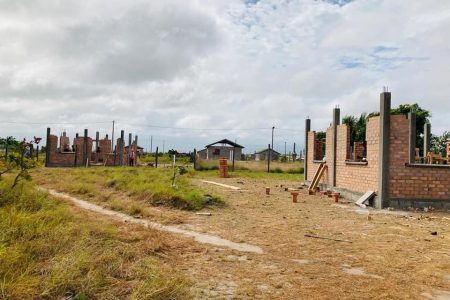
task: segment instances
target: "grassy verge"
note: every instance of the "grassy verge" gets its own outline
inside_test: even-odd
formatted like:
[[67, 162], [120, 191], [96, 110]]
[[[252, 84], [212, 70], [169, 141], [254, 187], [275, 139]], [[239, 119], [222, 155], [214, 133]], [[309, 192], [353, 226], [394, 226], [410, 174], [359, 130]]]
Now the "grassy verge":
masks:
[[[303, 180], [303, 174], [304, 172], [303, 163], [299, 162], [286, 162], [284, 163], [275, 161], [270, 163], [270, 175], [267, 171], [267, 161], [235, 161], [234, 170], [233, 175], [254, 178], [265, 178], [290, 179], [295, 180], [299, 179]], [[208, 171], [206, 174], [214, 174], [209, 171], [219, 170], [218, 160], [199, 160], [197, 167], [197, 171], [203, 172]], [[229, 170], [231, 170], [231, 163], [229, 160], [228, 165]], [[273, 174], [282, 174], [280, 175], [271, 175]]]
[[[112, 209], [125, 211], [130, 214], [141, 214], [144, 206], [149, 204], [155, 206], [165, 206], [188, 210], [198, 210], [210, 205], [221, 205], [222, 201], [216, 197], [206, 196], [203, 191], [189, 183], [188, 175], [177, 175], [175, 183], [176, 188], [172, 187], [173, 169], [151, 168], [116, 167], [116, 168], [107, 167], [105, 168], [83, 168], [57, 169], [41, 168], [33, 172], [37, 182], [55, 189], [73, 194], [81, 195], [97, 202], [108, 202]], [[124, 194], [134, 200], [134, 204], [126, 205], [124, 201], [119, 201], [117, 193]]]
[[[189, 297], [186, 280], [174, 275], [157, 261], [157, 254], [165, 251], [164, 238], [160, 233], [148, 230], [126, 232], [101, 219], [90, 220], [85, 213], [75, 213], [66, 205], [35, 189], [34, 185], [28, 182], [20, 184], [15, 190], [8, 190], [12, 183], [7, 179], [0, 180], [0, 299], [61, 299], [65, 298], [78, 299], [177, 299]], [[170, 277], [162, 274], [172, 274]]]
[[[272, 172], [270, 173], [259, 171], [237, 170], [233, 172], [229, 171], [230, 177], [238, 177], [258, 179], [272, 179], [285, 180], [303, 182], [304, 178], [303, 174], [279, 173]], [[194, 176], [198, 178], [205, 178], [218, 177], [218, 170], [208, 170], [206, 171], [196, 171]]]

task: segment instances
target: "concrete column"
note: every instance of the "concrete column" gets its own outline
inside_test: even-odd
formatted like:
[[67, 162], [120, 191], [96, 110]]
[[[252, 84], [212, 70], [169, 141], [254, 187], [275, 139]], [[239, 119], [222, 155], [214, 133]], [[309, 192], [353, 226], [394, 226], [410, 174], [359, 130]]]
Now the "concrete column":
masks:
[[409, 163], [411, 164], [415, 163], [415, 159], [416, 137], [416, 113], [414, 112], [410, 112], [408, 113], [409, 125]]
[[86, 129], [84, 130], [83, 147], [83, 160], [82, 165], [86, 166], [87, 165], [90, 163], [88, 161], [89, 159], [88, 139], [88, 129]]
[[384, 92], [380, 94], [380, 135], [379, 150], [378, 191], [375, 203], [376, 208], [380, 209], [389, 206], [388, 190], [389, 176], [389, 150], [390, 120], [391, 98], [391, 92]]
[[137, 166], [138, 158], [138, 137], [139, 136], [135, 135], [134, 147], [135, 155], [134, 166]]
[[129, 133], [128, 146], [128, 153], [126, 158], [127, 164], [128, 167], [130, 163], [130, 159], [129, 155], [132, 149], [131, 150], [132, 146], [131, 148], [132, 144], [132, 135], [133, 134]]
[[47, 128], [46, 147], [46, 154], [45, 163], [45, 167], [49, 167], [50, 159], [50, 139], [51, 129], [49, 128]]
[[95, 162], [98, 163], [98, 159], [99, 143], [99, 133], [97, 130], [96, 135], [96, 140], [95, 155]]
[[424, 124], [424, 138], [423, 153], [423, 157], [426, 157], [428, 153], [430, 150], [431, 131], [431, 124], [427, 122], [427, 123]]
[[124, 147], [124, 130], [121, 130], [121, 134], [120, 143], [119, 147], [117, 148], [119, 152], [119, 165], [122, 166], [123, 164]]
[[336, 167], [337, 147], [337, 126], [340, 125], [340, 109], [338, 108], [334, 108], [333, 111], [333, 121], [332, 125], [333, 133], [331, 157], [327, 159], [332, 167], [331, 177], [331, 183], [333, 187], [336, 187]]
[[311, 129], [311, 121], [308, 117], [305, 121], [305, 148], [304, 167], [304, 180], [307, 181], [308, 167], [308, 160], [307, 162], [309, 146], [308, 143], [308, 133]]

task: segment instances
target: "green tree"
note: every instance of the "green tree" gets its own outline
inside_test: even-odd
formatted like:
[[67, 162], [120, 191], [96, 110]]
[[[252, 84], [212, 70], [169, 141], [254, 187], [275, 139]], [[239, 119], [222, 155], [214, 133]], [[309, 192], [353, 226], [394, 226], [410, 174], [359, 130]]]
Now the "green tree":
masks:
[[440, 154], [441, 156], [446, 157], [447, 155], [447, 150], [446, 146], [448, 141], [450, 141], [450, 131], [446, 131], [440, 136], [432, 135], [431, 140], [431, 150], [436, 153]]
[[326, 132], [322, 131], [320, 131], [316, 133], [316, 136], [317, 140], [320, 140], [318, 141], [326, 139]]
[[177, 150], [171, 149], [169, 151], [168, 149], [168, 154], [171, 155], [177, 155], [178, 154]]
[[363, 142], [365, 141], [366, 133], [367, 113], [362, 113], [359, 118], [358, 118], [354, 116], [345, 116], [342, 120], [342, 124], [347, 124], [350, 128], [350, 143], [352, 144], [355, 142]]

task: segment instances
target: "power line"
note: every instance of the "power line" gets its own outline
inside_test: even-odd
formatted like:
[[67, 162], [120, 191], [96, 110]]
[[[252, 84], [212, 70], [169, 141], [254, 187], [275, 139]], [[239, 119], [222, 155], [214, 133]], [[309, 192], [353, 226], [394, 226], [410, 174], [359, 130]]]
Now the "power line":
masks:
[[[265, 127], [243, 128], [206, 128], [184, 127], [180, 127], [166, 126], [150, 124], [137, 124], [118, 122], [116, 120], [115, 124], [128, 125], [128, 126], [139, 127], [153, 128], [160, 129], [183, 130], [202, 131], [250, 131], [267, 130], [271, 130], [271, 127]], [[112, 121], [90, 122], [29, 122], [7, 121], [0, 121], [0, 124], [9, 124], [32, 125], [81, 125], [104, 124], [111, 124]], [[301, 133], [303, 131], [297, 129], [289, 128], [277, 128], [277, 130], [294, 132]]]
[[227, 131], [238, 130], [242, 131], [263, 130], [270, 130], [271, 128], [272, 127], [262, 128], [264, 127], [258, 128], [203, 128], [183, 127], [176, 127], [166, 126], [147, 124], [132, 124], [128, 123], [116, 122], [119, 124], [131, 126], [142, 127], [152, 128], [165, 129], [182, 130], [186, 130], [213, 131]]
[[109, 124], [113, 121], [97, 122], [26, 122], [8, 121], [0, 121], [1, 124], [14, 124], [33, 125], [74, 125], [93, 124]]

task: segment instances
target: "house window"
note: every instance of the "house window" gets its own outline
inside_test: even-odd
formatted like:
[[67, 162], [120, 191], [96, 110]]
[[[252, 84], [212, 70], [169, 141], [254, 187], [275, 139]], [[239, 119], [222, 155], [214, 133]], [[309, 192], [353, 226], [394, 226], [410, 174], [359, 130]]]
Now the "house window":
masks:
[[213, 154], [214, 155], [220, 155], [220, 149], [214, 149]]

